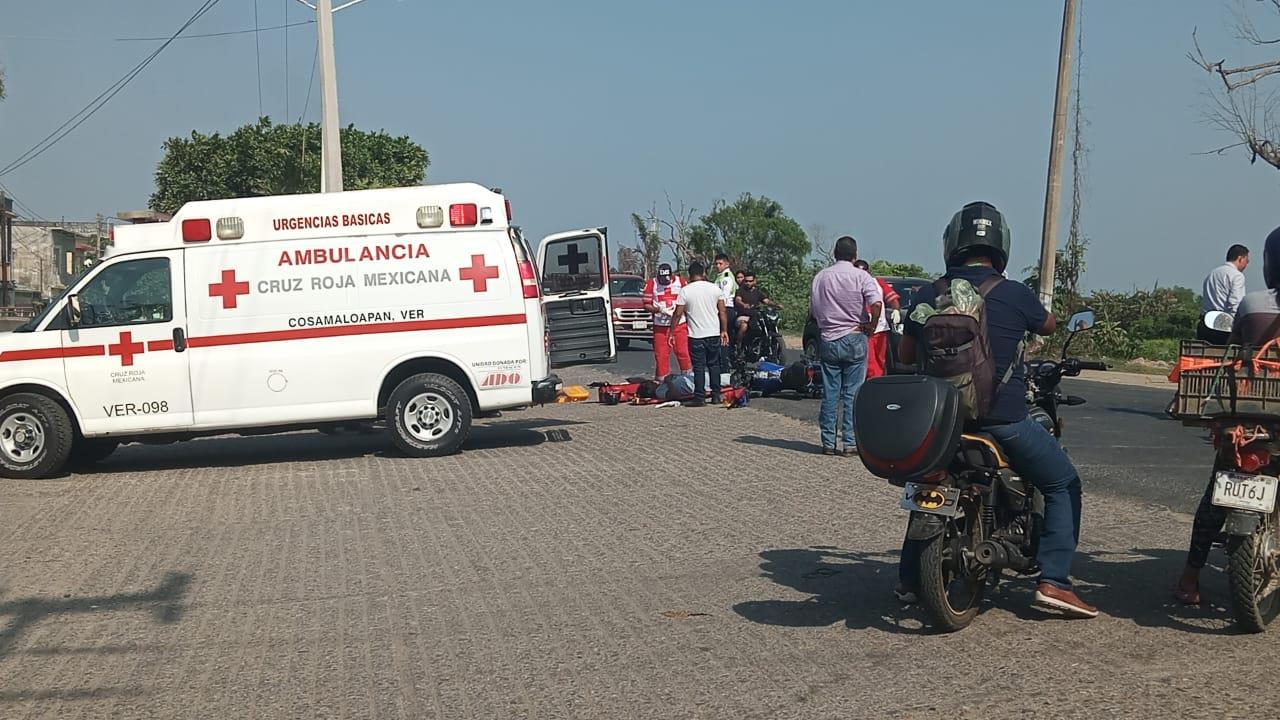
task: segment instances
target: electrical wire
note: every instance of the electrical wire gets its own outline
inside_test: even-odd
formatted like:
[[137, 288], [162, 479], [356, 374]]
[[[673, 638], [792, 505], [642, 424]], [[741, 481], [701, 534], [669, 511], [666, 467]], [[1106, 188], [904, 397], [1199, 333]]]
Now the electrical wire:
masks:
[[[313, 24], [315, 20], [302, 21], [254, 29], [247, 29], [210, 33], [185, 35], [178, 39], [183, 40], [204, 38], [221, 37], [253, 33], [258, 33], [291, 28], [306, 25]], [[167, 37], [123, 37], [112, 39], [117, 42], [148, 41], [158, 41], [167, 40]], [[0, 36], [0, 38], [11, 38], [14, 36]], [[64, 38], [39, 38], [43, 39], [66, 39]]]
[[132, 69], [92, 100], [83, 108], [22, 154], [0, 169], [0, 176], [6, 175], [24, 166], [44, 153], [81, 125], [113, 98], [160, 55], [178, 36], [218, 4], [221, 0], [205, 0], [195, 12], [162, 44], [149, 54]]

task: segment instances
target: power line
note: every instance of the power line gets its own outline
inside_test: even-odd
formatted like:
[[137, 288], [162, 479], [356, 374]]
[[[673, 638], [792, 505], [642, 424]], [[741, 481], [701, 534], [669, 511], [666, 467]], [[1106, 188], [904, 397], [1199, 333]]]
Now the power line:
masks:
[[261, 118], [263, 114], [262, 101], [262, 88], [261, 65], [259, 9], [259, 4], [258, 0], [253, 0], [254, 10], [254, 31], [257, 83], [258, 117]]
[[[178, 39], [183, 40], [205, 38], [220, 37], [253, 33], [259, 33], [296, 27], [310, 24], [314, 24], [315, 20], [306, 20], [267, 27], [210, 33], [185, 35]], [[167, 40], [167, 37], [124, 37], [113, 39], [118, 42], [133, 41], [156, 41]], [[63, 39], [61, 38], [44, 38], [48, 39]]]
[[81, 125], [113, 98], [152, 62], [184, 31], [220, 2], [220, 0], [205, 0], [190, 18], [172, 35], [120, 79], [115, 82], [57, 128], [7, 165], [0, 169], [0, 177], [22, 167], [44, 153]]

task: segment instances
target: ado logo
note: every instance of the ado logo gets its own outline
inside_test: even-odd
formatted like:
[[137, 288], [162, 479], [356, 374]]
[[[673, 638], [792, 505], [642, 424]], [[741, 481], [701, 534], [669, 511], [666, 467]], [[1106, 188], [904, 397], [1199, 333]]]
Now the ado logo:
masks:
[[516, 385], [520, 383], [521, 377], [520, 373], [516, 372], [507, 373], [505, 372], [491, 372], [486, 377], [481, 384], [481, 387], [496, 387], [512, 385]]

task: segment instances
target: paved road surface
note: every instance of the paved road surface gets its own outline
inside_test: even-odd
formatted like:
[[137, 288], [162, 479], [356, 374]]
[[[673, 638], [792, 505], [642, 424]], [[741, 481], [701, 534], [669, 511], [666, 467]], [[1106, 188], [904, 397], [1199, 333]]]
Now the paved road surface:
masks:
[[[328, 437], [313, 433], [124, 449], [94, 472], [50, 481], [0, 481], [0, 718], [22, 718], [755, 718], [1274, 717], [1280, 708], [1271, 671], [1280, 661], [1275, 635], [1242, 637], [1230, 631], [1222, 573], [1207, 576], [1205, 608], [1170, 605], [1168, 589], [1180, 565], [1190, 517], [1107, 492], [1091, 495], [1075, 570], [1081, 592], [1107, 615], [1087, 622], [1055, 620], [1029, 608], [1029, 583], [1003, 583], [971, 629], [949, 637], [923, 633], [919, 613], [891, 599], [903, 519], [895, 489], [867, 474], [856, 460], [816, 455], [812, 423], [756, 409], [617, 407], [583, 404], [532, 409], [484, 423], [459, 456], [425, 461], [397, 457], [383, 436]], [[565, 374], [586, 383], [602, 374]]]
[[[1212, 449], [1203, 430], [1183, 426], [1162, 414], [1174, 388], [1149, 388], [1067, 379], [1063, 391], [1086, 398], [1086, 405], [1061, 409], [1065, 421], [1064, 440], [1086, 483], [1087, 492], [1104, 491], [1185, 512], [1193, 512], [1202, 494], [1212, 462]], [[816, 443], [819, 401], [784, 393], [774, 397], [753, 399], [751, 407], [813, 423]], [[648, 375], [654, 370], [650, 346], [642, 344], [621, 354], [613, 371], [623, 376]]]

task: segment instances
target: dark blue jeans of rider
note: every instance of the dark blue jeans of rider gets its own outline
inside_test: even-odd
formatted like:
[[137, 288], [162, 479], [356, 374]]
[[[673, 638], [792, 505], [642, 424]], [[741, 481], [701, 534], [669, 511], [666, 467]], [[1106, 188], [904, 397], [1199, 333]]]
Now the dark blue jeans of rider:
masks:
[[[1065, 589], [1071, 589], [1070, 574], [1073, 557], [1078, 544], [1082, 505], [1081, 482], [1077, 471], [1057, 439], [1028, 416], [1019, 422], [985, 427], [985, 431], [991, 434], [1002, 447], [1013, 469], [1039, 489], [1045, 500], [1045, 526], [1040, 542], [1037, 560], [1041, 568], [1041, 580]], [[904, 539], [899, 571], [900, 582], [910, 589], [919, 588], [919, 557], [924, 542]]]

